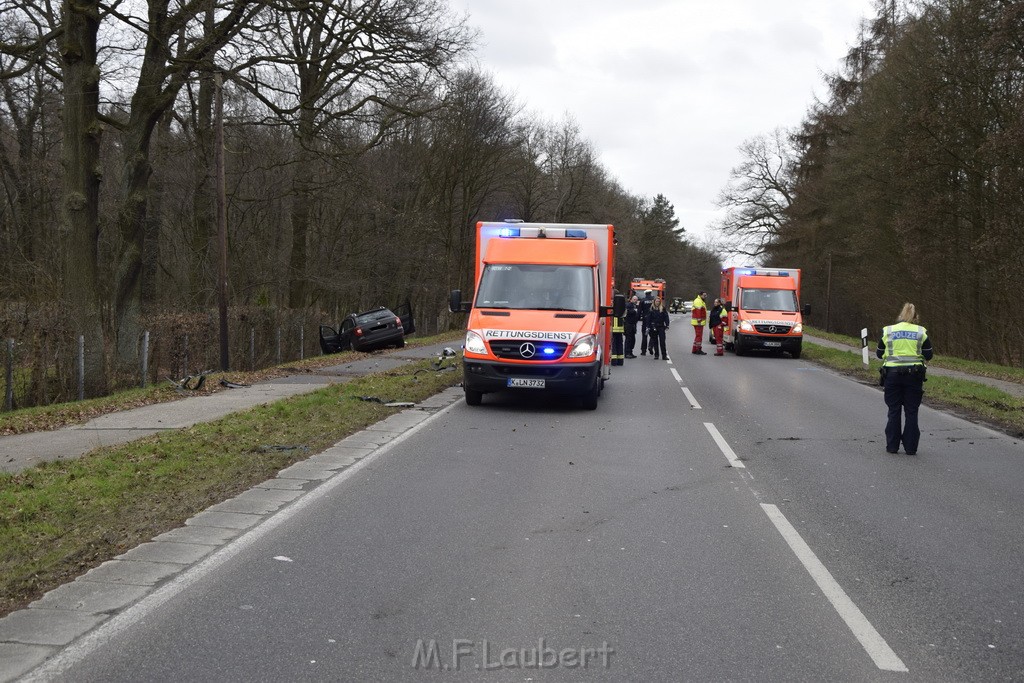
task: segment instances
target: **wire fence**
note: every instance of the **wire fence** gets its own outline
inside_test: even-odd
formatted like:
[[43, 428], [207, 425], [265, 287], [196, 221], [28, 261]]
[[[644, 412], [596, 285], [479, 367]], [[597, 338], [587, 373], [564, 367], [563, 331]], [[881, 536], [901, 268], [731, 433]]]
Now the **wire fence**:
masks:
[[[117, 364], [107, 348], [102, 354], [90, 353], [103, 346], [103, 340], [89, 338], [69, 328], [59, 316], [35, 314], [20, 318], [3, 314], [11, 311], [0, 311], [0, 347], [3, 387], [1, 410], [6, 411], [84, 399], [169, 380], [175, 381], [220, 367], [219, 323], [216, 314], [187, 314], [173, 313], [147, 316], [141, 323], [132, 362]], [[318, 331], [322, 317], [318, 312], [255, 310], [233, 310], [229, 320], [229, 360], [231, 370], [257, 370], [320, 354]], [[85, 381], [95, 369], [88, 362], [105, 362], [105, 392], [93, 391]]]

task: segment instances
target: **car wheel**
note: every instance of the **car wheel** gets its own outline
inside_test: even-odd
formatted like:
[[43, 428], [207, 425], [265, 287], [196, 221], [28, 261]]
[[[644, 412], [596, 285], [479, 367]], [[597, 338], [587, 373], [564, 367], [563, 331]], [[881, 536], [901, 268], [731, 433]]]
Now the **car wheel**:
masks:
[[405, 342], [404, 338], [403, 338], [396, 342], [395, 346], [398, 350], [405, 347]]
[[802, 349], [800, 345], [791, 350], [790, 353], [793, 359], [799, 359], [801, 355]]
[[737, 356], [744, 356], [747, 352], [747, 351], [738, 335], [734, 343], [734, 351]]
[[478, 391], [466, 388], [464, 388], [465, 400], [468, 406], [477, 406], [481, 405], [482, 401], [483, 392]]

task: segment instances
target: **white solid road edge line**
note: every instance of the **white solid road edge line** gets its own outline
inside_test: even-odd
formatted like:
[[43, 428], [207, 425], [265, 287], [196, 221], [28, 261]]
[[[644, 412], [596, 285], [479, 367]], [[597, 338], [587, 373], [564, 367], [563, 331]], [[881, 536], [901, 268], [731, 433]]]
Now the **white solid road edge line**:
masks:
[[288, 506], [273, 513], [241, 535], [226, 544], [140, 600], [65, 646], [56, 648], [57, 652], [19, 680], [25, 683], [48, 681], [61, 676], [72, 666], [82, 661], [109, 640], [144, 620], [162, 605], [215, 572], [228, 562], [257, 543], [271, 532], [325, 498], [333, 494], [334, 490], [371, 463], [460, 405], [459, 401], [455, 400], [350, 466], [324, 481]]
[[734, 468], [745, 468], [745, 466], [728, 444], [713, 424], [705, 421], [704, 425], [711, 435], [722, 452]]
[[823, 593], [880, 670], [906, 672], [909, 670], [844, 591], [791, 524], [775, 505], [762, 503], [760, 505]]

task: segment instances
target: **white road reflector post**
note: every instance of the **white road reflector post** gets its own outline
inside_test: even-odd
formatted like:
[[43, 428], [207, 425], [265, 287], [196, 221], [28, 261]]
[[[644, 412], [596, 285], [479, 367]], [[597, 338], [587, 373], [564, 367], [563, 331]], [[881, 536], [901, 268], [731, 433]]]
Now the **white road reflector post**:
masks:
[[868, 336], [868, 329], [863, 327], [861, 331], [862, 345], [862, 358], [865, 368], [869, 368], [869, 359]]

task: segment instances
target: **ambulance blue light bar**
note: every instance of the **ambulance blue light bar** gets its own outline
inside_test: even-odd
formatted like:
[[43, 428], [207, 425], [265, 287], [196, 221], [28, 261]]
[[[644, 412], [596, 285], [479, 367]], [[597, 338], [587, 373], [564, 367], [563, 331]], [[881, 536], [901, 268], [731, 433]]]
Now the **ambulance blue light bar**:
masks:
[[584, 239], [588, 237], [586, 231], [581, 229], [540, 228], [500, 227], [497, 233], [499, 237], [506, 238], [561, 238]]
[[735, 275], [748, 275], [771, 276], [776, 276], [787, 277], [790, 275], [788, 271], [781, 271], [758, 269], [745, 269], [743, 270], [737, 270]]

